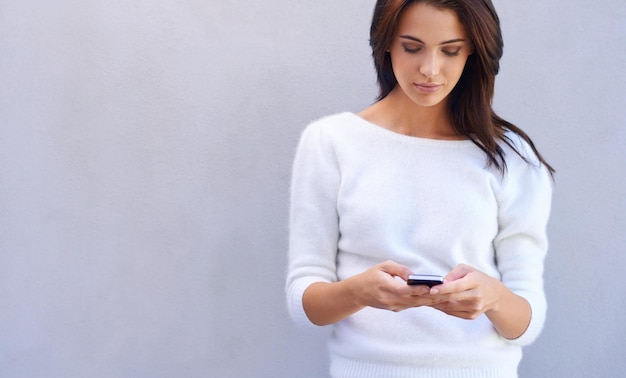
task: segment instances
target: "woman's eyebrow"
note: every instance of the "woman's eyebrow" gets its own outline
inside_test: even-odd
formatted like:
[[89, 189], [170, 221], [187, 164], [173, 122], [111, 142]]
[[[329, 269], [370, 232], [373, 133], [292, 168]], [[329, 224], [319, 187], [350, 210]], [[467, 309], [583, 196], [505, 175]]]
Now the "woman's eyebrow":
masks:
[[[460, 42], [466, 42], [466, 40], [462, 38], [455, 38], [457, 39], [453, 39], [441, 42], [439, 45], [443, 45]], [[400, 38], [406, 39], [417, 42], [422, 44], [426, 44], [423, 41], [418, 38], [408, 35], [401, 35]]]

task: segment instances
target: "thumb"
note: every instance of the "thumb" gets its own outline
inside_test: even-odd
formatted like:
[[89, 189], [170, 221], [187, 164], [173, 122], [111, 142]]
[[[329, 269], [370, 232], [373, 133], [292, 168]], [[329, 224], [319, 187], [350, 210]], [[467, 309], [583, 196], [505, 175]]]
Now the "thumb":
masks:
[[412, 273], [412, 270], [406, 266], [403, 265], [391, 260], [389, 260], [379, 264], [379, 268], [383, 271], [393, 276], [400, 277], [405, 280], [409, 277], [407, 276]]

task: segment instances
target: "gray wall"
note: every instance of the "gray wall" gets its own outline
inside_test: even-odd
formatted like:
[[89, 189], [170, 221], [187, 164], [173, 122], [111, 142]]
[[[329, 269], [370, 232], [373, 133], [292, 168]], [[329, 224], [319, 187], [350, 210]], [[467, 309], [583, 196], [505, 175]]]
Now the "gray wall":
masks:
[[[0, 0], [0, 377], [320, 377], [326, 373], [325, 339], [329, 330], [298, 331], [287, 317], [283, 297], [290, 167], [299, 132], [313, 118], [340, 111], [362, 109], [375, 99], [376, 87], [367, 43], [372, 1], [355, 0], [314, 2], [185, 0], [83, 1]], [[526, 352], [521, 377], [615, 377], [623, 372], [626, 251], [626, 153], [625, 2], [616, 0], [531, 2], [497, 0], [506, 44], [495, 104], [497, 112], [526, 129], [558, 172], [550, 229], [551, 245], [546, 274], [550, 309], [544, 334]]]

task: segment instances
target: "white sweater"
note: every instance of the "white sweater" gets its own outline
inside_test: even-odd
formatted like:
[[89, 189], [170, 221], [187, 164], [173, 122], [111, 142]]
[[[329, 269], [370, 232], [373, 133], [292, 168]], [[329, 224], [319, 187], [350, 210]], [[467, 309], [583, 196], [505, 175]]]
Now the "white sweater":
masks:
[[352, 113], [343, 113], [319, 120], [309, 125], [302, 135], [294, 162], [291, 192], [289, 267], [286, 285], [288, 308], [296, 323], [311, 325], [303, 309], [302, 296], [306, 288], [314, 282], [335, 282], [362, 272], [374, 265], [389, 259], [408, 266], [416, 273], [445, 275], [459, 263], [467, 264], [501, 280], [512, 291], [528, 300], [532, 308], [532, 320], [526, 332], [517, 340], [507, 340], [497, 333], [484, 314], [475, 320], [462, 320], [428, 307], [413, 308], [396, 313], [368, 307], [335, 324], [329, 344], [332, 377], [516, 377], [522, 346], [529, 344], [539, 335], [545, 319], [546, 303], [543, 288], [543, 262], [547, 249], [546, 227], [551, 203], [551, 179], [545, 167], [541, 166], [528, 146], [512, 133], [507, 134], [533, 164], [526, 163], [511, 149], [503, 143], [508, 169], [504, 175], [488, 165], [485, 153], [469, 140], [456, 141], [424, 139], [398, 134], [370, 123]]

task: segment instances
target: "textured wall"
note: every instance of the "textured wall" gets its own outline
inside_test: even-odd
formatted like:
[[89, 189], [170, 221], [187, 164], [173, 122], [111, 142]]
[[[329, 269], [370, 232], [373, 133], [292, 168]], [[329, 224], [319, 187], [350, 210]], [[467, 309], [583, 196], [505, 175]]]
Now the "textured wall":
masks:
[[[269, 0], [245, 2], [184, 0], [84, 1], [0, 0], [0, 377], [318, 377], [326, 374], [325, 329], [311, 332], [294, 329], [287, 316], [283, 296], [287, 228], [287, 198], [291, 161], [300, 130], [313, 118], [340, 111], [362, 109], [376, 98], [376, 88], [367, 42], [373, 0], [286, 2]], [[624, 168], [626, 135], [624, 25], [626, 6], [614, 0], [533, 3], [496, 1], [502, 19], [506, 46], [495, 104], [499, 113], [527, 130], [550, 162], [558, 169], [546, 280], [550, 304], [548, 324], [539, 342], [528, 348], [520, 372], [523, 377], [607, 377], [619, 375], [623, 350], [626, 269], [626, 177]]]
[[626, 54], [621, 46], [626, 42], [626, 3], [622, 1], [553, 1], [535, 2], [531, 5], [520, 2], [498, 0], [505, 36], [505, 57], [497, 93], [496, 108], [526, 129], [535, 139], [545, 156], [558, 169], [550, 228], [551, 243], [546, 269], [546, 285], [549, 303], [548, 321], [541, 339], [526, 350], [521, 372], [523, 377], [615, 377], [623, 375], [626, 326], [622, 309], [626, 307], [626, 235], [626, 170], [623, 166], [626, 160], [626, 93], [622, 88], [626, 83]]

